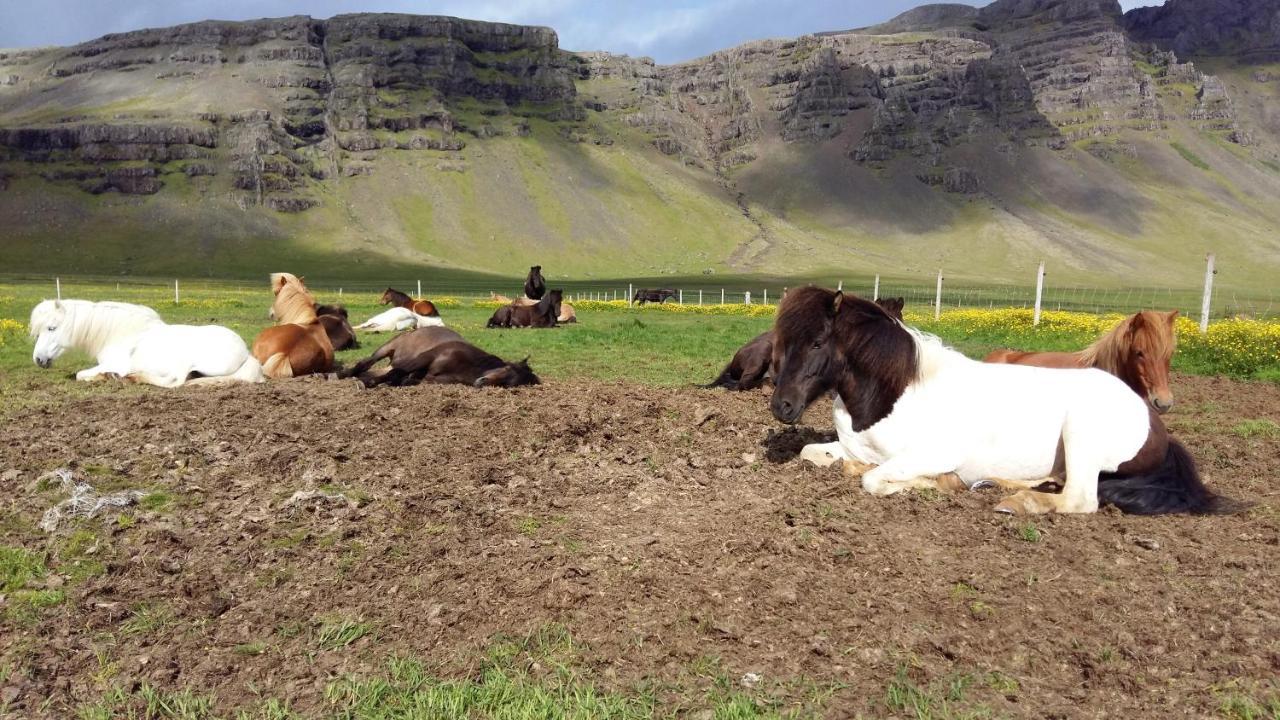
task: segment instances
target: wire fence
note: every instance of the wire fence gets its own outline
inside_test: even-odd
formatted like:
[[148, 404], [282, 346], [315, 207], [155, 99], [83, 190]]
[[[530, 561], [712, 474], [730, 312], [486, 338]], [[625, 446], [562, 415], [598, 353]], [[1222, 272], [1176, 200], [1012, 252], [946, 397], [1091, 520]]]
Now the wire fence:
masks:
[[[902, 297], [911, 309], [996, 308], [1034, 308], [1036, 299], [1035, 285], [962, 283], [938, 282], [936, 278], [907, 279], [872, 276], [835, 281], [846, 291], [867, 297]], [[672, 291], [663, 302], [686, 304], [777, 304], [790, 287], [786, 284], [739, 281], [722, 283], [681, 281], [661, 286], [653, 281], [605, 281], [568, 279], [549, 282], [549, 287], [563, 288], [567, 300], [629, 301], [639, 289]], [[1191, 318], [1201, 318], [1203, 294], [1202, 288], [1062, 286], [1044, 285], [1040, 304], [1043, 310], [1133, 313], [1143, 309], [1176, 310]], [[427, 276], [420, 278], [402, 278], [379, 282], [360, 280], [306, 279], [308, 286], [321, 302], [341, 302], [344, 297], [376, 299], [388, 286], [418, 297], [453, 297], [466, 301], [490, 299], [493, 294], [514, 298], [523, 295], [523, 279], [434, 280]], [[99, 296], [113, 284], [123, 294], [147, 290], [167, 298], [171, 290], [175, 299], [221, 293], [255, 295], [269, 292], [266, 283], [243, 280], [66, 277], [8, 276], [0, 281], [49, 283], [50, 296], [81, 297], [91, 287]], [[1209, 318], [1230, 317], [1273, 318], [1280, 314], [1280, 301], [1274, 288], [1242, 288], [1216, 283], [1211, 288]]]

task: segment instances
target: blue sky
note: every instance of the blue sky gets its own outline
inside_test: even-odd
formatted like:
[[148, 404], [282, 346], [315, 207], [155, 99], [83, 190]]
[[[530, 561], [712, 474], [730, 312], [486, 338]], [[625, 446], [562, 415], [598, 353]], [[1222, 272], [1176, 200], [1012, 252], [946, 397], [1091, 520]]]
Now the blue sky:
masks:
[[[302, 14], [320, 18], [351, 12], [397, 12], [450, 15], [477, 19], [550, 26], [558, 31], [562, 47], [572, 50], [603, 50], [634, 55], [648, 55], [664, 63], [683, 61], [751, 40], [859, 27], [881, 22], [909, 8], [926, 3], [919, 0], [809, 0], [795, 3], [784, 0], [651, 0], [647, 2], [615, 0], [283, 0], [0, 0], [0, 48], [74, 44], [108, 33], [211, 19], [236, 20]], [[1161, 4], [1156, 0], [1121, 0], [1125, 9], [1140, 5]]]

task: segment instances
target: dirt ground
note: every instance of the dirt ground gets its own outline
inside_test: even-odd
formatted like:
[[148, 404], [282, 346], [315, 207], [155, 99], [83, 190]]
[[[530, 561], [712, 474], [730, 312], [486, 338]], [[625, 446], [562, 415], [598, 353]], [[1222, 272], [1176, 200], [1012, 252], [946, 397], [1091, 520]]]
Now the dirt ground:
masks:
[[[830, 425], [828, 402], [812, 407], [799, 430], [786, 430], [769, 416], [766, 391], [746, 393], [570, 382], [511, 391], [429, 386], [365, 391], [353, 381], [290, 381], [252, 387], [147, 392], [22, 412], [0, 427], [0, 487], [7, 512], [2, 542], [48, 553], [53, 568], [73, 526], [45, 534], [35, 523], [62, 495], [36, 479], [56, 467], [70, 467], [92, 484], [164, 490], [171, 503], [131, 513], [129, 522], [86, 520], [104, 571], [73, 583], [56, 573], [47, 581], [67, 588], [67, 600], [33, 625], [0, 622], [0, 652], [12, 669], [1, 683], [17, 717], [63, 717], [113, 686], [191, 687], [235, 708], [261, 695], [288, 699], [304, 715], [323, 709], [325, 684], [343, 673], [379, 673], [389, 654], [417, 654], [442, 674], [465, 673], [491, 638], [559, 622], [581, 646], [597, 683], [614, 690], [656, 686], [663, 707], [697, 707], [709, 666], [732, 680], [758, 672], [757, 692], [806, 703], [817, 686], [833, 692], [820, 707], [826, 717], [886, 716], [885, 687], [897, 676], [925, 689], [967, 683], [967, 703], [1010, 717], [1199, 717], [1217, 714], [1223, 693], [1271, 683], [1280, 673], [1280, 437], [1239, 427], [1242, 420], [1280, 420], [1280, 386], [1180, 376], [1170, 425], [1192, 451], [1212, 488], [1259, 505], [1237, 516], [1138, 518], [1107, 509], [1095, 515], [1011, 518], [991, 512], [999, 491], [871, 498], [834, 470], [802, 465], [794, 453]], [[357, 618], [373, 632], [340, 650], [317, 649], [313, 627], [327, 617]], [[354, 503], [287, 502], [296, 490], [343, 491]], [[139, 627], [138, 607], [164, 608], [167, 621]]]

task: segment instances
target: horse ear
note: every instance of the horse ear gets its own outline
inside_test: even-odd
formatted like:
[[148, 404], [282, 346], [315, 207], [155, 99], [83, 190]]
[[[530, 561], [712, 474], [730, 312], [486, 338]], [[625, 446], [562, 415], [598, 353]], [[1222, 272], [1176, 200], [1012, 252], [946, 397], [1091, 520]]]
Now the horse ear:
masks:
[[844, 296], [842, 290], [836, 290], [832, 303], [832, 313], [833, 315], [839, 311]]
[[1172, 326], [1179, 314], [1179, 310], [1171, 310], [1167, 315], [1167, 319], [1170, 325]]

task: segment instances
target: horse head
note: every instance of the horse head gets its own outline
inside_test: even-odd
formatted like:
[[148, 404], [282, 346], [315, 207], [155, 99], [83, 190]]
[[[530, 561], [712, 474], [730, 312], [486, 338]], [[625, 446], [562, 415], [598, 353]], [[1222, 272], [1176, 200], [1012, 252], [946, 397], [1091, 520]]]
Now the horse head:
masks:
[[385, 305], [395, 302], [395, 296], [399, 293], [393, 289], [389, 287], [384, 290], [384, 291], [379, 300], [379, 304]]
[[300, 278], [289, 273], [273, 273], [270, 278], [275, 297], [269, 315], [281, 323], [295, 323], [306, 324], [314, 321], [316, 316], [316, 305], [313, 297]]
[[62, 355], [70, 346], [65, 340], [67, 309], [61, 300], [45, 300], [35, 306], [32, 312], [29, 325], [29, 334], [36, 341], [32, 360], [41, 368], [49, 368], [55, 359]]
[[1128, 349], [1124, 360], [1126, 373], [1136, 381], [1142, 395], [1157, 412], [1163, 414], [1174, 405], [1174, 397], [1169, 385], [1169, 375], [1171, 360], [1176, 348], [1176, 337], [1173, 329], [1179, 311], [1175, 310], [1165, 313], [1145, 310], [1132, 317], [1124, 336]]
[[837, 389], [849, 412], [855, 431], [864, 430], [885, 417], [918, 372], [914, 340], [889, 312], [877, 304], [841, 292], [809, 287], [788, 293], [781, 306], [776, 321], [771, 365], [775, 388], [770, 404], [772, 413], [779, 421], [790, 424], [796, 423], [809, 405], [828, 390]]
[[503, 387], [514, 387], [524, 385], [539, 385], [541, 381], [528, 365], [527, 355], [522, 361], [511, 363], [506, 363], [502, 366], [486, 372], [476, 379], [472, 386], [477, 387], [486, 387], [490, 386]]

